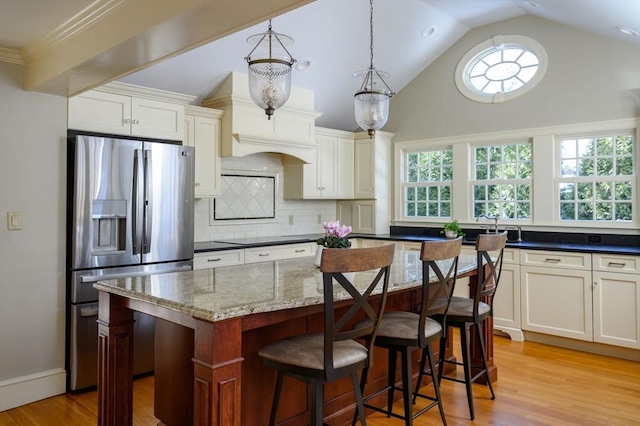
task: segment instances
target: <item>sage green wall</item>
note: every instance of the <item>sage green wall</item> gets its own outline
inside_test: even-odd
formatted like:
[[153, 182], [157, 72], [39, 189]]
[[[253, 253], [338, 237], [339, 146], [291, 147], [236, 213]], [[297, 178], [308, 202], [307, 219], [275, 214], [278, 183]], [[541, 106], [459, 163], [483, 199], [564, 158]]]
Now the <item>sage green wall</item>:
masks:
[[[640, 49], [637, 44], [621, 43], [532, 16], [526, 15], [471, 30], [396, 95], [391, 101], [390, 120], [383, 130], [395, 132], [394, 142], [460, 135], [471, 134], [638, 117], [640, 113]], [[540, 84], [524, 95], [500, 104], [486, 104], [473, 101], [465, 97], [456, 88], [454, 78], [455, 68], [464, 54], [477, 44], [496, 35], [522, 35], [533, 38], [547, 50], [549, 66]]]

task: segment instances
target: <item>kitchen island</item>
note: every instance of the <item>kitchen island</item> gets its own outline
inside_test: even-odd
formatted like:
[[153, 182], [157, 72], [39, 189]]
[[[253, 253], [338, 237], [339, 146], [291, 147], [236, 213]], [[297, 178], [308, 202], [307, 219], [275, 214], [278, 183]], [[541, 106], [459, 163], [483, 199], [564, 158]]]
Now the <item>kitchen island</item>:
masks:
[[[211, 269], [120, 279], [94, 284], [100, 292], [99, 321], [99, 425], [132, 425], [132, 357], [133, 311], [140, 311], [161, 319], [156, 342], [156, 377], [155, 414], [164, 424], [171, 426], [192, 424], [199, 425], [248, 425], [267, 424], [276, 372], [261, 366], [257, 350], [270, 342], [292, 335], [322, 331], [322, 274], [313, 264], [313, 257], [301, 258]], [[391, 270], [387, 310], [413, 310], [420, 303], [418, 290], [421, 284], [421, 264], [418, 252], [397, 250]], [[325, 393], [325, 421], [331, 424], [349, 424], [353, 415], [354, 401], [349, 380], [328, 384]], [[286, 382], [278, 419], [292, 424], [306, 424], [308, 420], [306, 387], [303, 383]], [[368, 389], [377, 389], [386, 383], [386, 364], [384, 353], [375, 354]], [[475, 276], [475, 256], [460, 256], [459, 276]], [[370, 282], [369, 273], [358, 273], [355, 277], [356, 284]], [[350, 296], [344, 294], [339, 297], [344, 302], [336, 308], [343, 310]], [[484, 330], [489, 346], [492, 341], [492, 330]], [[492, 373], [495, 378], [496, 368], [490, 358]]]

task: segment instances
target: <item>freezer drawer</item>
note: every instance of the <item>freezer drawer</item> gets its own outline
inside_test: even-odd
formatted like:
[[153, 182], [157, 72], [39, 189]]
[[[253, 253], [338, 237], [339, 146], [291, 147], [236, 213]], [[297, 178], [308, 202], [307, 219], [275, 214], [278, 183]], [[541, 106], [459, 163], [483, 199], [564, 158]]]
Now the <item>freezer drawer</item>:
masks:
[[[72, 305], [71, 314], [70, 337], [70, 375], [69, 390], [76, 390], [96, 386], [97, 382], [98, 347], [98, 327], [97, 323], [98, 309], [98, 302]], [[134, 312], [134, 374], [136, 375], [153, 371], [154, 367], [154, 338], [155, 318], [138, 312]]]

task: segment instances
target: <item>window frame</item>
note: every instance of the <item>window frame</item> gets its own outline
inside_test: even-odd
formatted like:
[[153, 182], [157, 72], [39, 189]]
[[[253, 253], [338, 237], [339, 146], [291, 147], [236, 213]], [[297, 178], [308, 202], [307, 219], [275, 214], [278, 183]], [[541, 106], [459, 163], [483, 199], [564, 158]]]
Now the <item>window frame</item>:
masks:
[[[638, 207], [639, 203], [638, 199], [639, 187], [638, 180], [640, 165], [638, 161], [638, 139], [635, 130], [623, 130], [606, 132], [576, 133], [558, 136], [554, 145], [557, 157], [554, 173], [554, 203], [557, 207], [556, 218], [557, 222], [561, 224], [600, 226], [605, 225], [609, 226], [616, 225], [630, 224], [634, 222], [633, 217], [634, 212], [636, 219], [640, 214]], [[576, 140], [591, 139], [596, 140], [600, 138], [625, 136], [630, 134], [633, 139], [632, 144], [634, 151], [631, 156], [633, 169], [632, 175], [613, 175], [563, 176], [562, 165], [563, 158], [570, 158], [562, 156], [562, 143], [567, 140]], [[632, 217], [631, 221], [601, 220], [594, 219], [588, 220], [573, 219], [569, 220], [561, 218], [562, 201], [561, 196], [561, 184], [568, 183], [597, 185], [599, 183], [615, 183], [622, 180], [631, 182], [631, 201]], [[598, 200], [594, 199], [588, 202], [595, 207]], [[579, 204], [577, 193], [573, 204]], [[596, 159], [604, 157], [596, 154], [592, 157]], [[614, 207], [616, 203], [613, 199], [611, 202]], [[569, 157], [579, 159], [577, 152], [575, 157]]]
[[[449, 180], [430, 180], [410, 182], [408, 178], [410, 167], [408, 163], [408, 156], [412, 154], [430, 153], [438, 152], [442, 153], [447, 152], [451, 152], [451, 157], [453, 157], [453, 152], [451, 147], [445, 147], [435, 148], [431, 147], [428, 149], [424, 149], [415, 151], [411, 150], [404, 153], [404, 164], [402, 182], [402, 195], [401, 193], [403, 217], [407, 220], [409, 219], [416, 220], [442, 219], [451, 220], [452, 204], [453, 164], [451, 164], [451, 174], [452, 178]], [[407, 206], [409, 202], [405, 197], [408, 188], [412, 187], [417, 188], [426, 187], [426, 204], [427, 216], [417, 216], [419, 215], [410, 216], [406, 215], [407, 211]], [[431, 187], [438, 187], [438, 196], [436, 200], [439, 212], [444, 201], [448, 201], [449, 207], [449, 216], [443, 216], [439, 215], [435, 216], [428, 215], [430, 200], [428, 192]], [[442, 187], [449, 187], [449, 200], [443, 200], [440, 196]], [[415, 203], [416, 205], [421, 201], [416, 199]], [[440, 168], [442, 171], [442, 164]]]
[[[533, 185], [533, 167], [534, 163], [533, 154], [533, 142], [530, 138], [526, 140], [516, 140], [491, 143], [475, 144], [471, 146], [472, 150], [471, 154], [473, 163], [471, 174], [469, 181], [469, 188], [470, 198], [469, 203], [471, 209], [469, 213], [471, 217], [476, 217], [475, 204], [476, 204], [475, 195], [475, 187], [479, 185], [484, 185], [489, 186], [489, 182], [494, 185], [504, 186], [505, 185], [511, 185], [528, 184], [529, 188], [529, 197], [527, 201], [529, 204], [529, 217], [525, 218], [517, 218], [519, 217], [510, 218], [502, 217], [505, 205], [512, 202], [517, 204], [517, 199], [504, 201], [502, 199], [498, 201], [500, 214], [499, 221], [503, 222], [508, 221], [515, 224], [531, 223], [533, 212], [533, 193], [532, 189]], [[476, 156], [478, 148], [503, 147], [509, 145], [524, 145], [525, 143], [529, 146], [531, 159], [530, 166], [531, 168], [529, 173], [531, 177], [529, 179], [521, 178], [508, 179], [503, 177], [499, 179], [478, 179], [477, 172], [478, 160]], [[504, 161], [500, 161], [501, 169], [505, 165]], [[487, 161], [488, 165], [493, 162]], [[488, 211], [483, 214], [490, 214]], [[487, 194], [487, 204], [489, 199]]]
[[[548, 65], [548, 56], [543, 46], [534, 39], [520, 35], [497, 35], [480, 43], [473, 47], [461, 58], [456, 67], [454, 75], [455, 83], [460, 93], [469, 99], [482, 103], [501, 103], [516, 98], [525, 94], [531, 90], [539, 84], [545, 75]], [[518, 47], [535, 55], [538, 60], [538, 68], [533, 77], [517, 89], [507, 92], [498, 92], [491, 94], [481, 92], [474, 88], [470, 80], [469, 74], [477, 62], [480, 56], [485, 57], [487, 50], [494, 49], [498, 52], [504, 45]]]
[[468, 183], [472, 178], [471, 169], [473, 165], [472, 152], [474, 146], [481, 144], [492, 144], [522, 140], [532, 140], [532, 191], [531, 220], [526, 223], [521, 221], [499, 220], [500, 228], [509, 225], [523, 225], [524, 229], [557, 232], [561, 229], [568, 232], [603, 232], [603, 229], [620, 233], [636, 233], [640, 228], [640, 215], [636, 215], [631, 223], [625, 222], [604, 224], [568, 223], [559, 221], [557, 196], [555, 189], [555, 172], [558, 159], [556, 144], [560, 136], [578, 134], [599, 134], [631, 131], [634, 136], [634, 161], [637, 181], [633, 195], [633, 212], [639, 212], [640, 204], [640, 181], [637, 174], [640, 169], [640, 117], [622, 119], [571, 124], [435, 138], [399, 141], [393, 140], [393, 157], [394, 179], [392, 224], [396, 226], [414, 226], [420, 221], [422, 226], [440, 226], [447, 220], [425, 219], [419, 221], [405, 219], [402, 214], [402, 189], [401, 184], [404, 165], [404, 152], [411, 150], [416, 151], [442, 148], [449, 146], [453, 149], [453, 174], [451, 215], [464, 226], [476, 229], [479, 225], [471, 215], [471, 196]]

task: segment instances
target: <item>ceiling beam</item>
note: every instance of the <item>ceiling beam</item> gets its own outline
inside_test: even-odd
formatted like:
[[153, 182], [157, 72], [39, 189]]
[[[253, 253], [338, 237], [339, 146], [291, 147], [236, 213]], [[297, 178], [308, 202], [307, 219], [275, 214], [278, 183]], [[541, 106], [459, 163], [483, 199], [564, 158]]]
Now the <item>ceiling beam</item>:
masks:
[[152, 2], [135, 0], [108, 0], [95, 2], [48, 36], [21, 51], [25, 66], [25, 90], [42, 92], [66, 96], [72, 96], [139, 70], [148, 66], [225, 36], [314, 1], [313, 0], [156, 0]]

